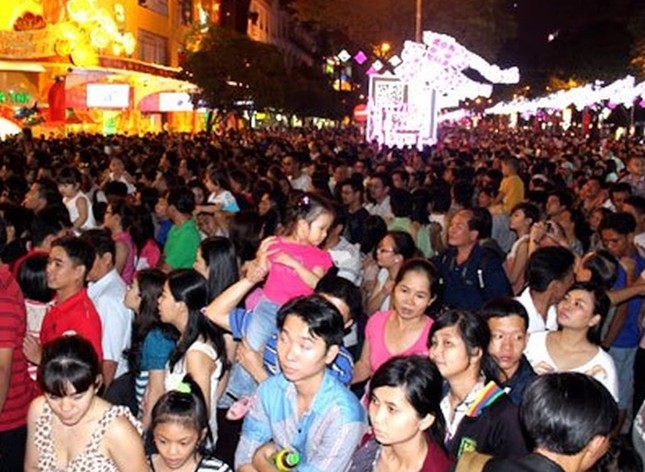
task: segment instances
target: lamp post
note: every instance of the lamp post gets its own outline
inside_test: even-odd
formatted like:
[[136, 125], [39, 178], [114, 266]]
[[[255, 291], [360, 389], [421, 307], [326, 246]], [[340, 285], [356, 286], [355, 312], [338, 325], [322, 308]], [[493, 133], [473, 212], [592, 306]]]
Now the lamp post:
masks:
[[420, 43], [422, 39], [422, 30], [421, 32], [422, 26], [422, 0], [416, 0], [416, 4], [415, 25], [415, 42]]

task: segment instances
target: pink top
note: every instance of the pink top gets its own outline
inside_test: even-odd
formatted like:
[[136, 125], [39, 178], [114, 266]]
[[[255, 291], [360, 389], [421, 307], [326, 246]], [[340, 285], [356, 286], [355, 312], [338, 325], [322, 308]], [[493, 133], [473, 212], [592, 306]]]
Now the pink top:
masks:
[[328, 252], [313, 246], [305, 244], [300, 244], [287, 241], [279, 236], [270, 248], [277, 251], [269, 258], [271, 265], [263, 290], [265, 297], [272, 302], [280, 305], [297, 296], [306, 296], [314, 293], [314, 289], [305, 283], [293, 268], [274, 262], [278, 255], [282, 252], [296, 259], [310, 271], [317, 267], [321, 268], [326, 272], [333, 264], [331, 257]]
[[428, 350], [427, 345], [427, 340], [433, 321], [429, 316], [419, 337], [414, 344], [402, 352], [391, 352], [386, 345], [385, 338], [385, 329], [386, 323], [391, 316], [395, 316], [394, 310], [377, 312], [370, 317], [367, 324], [365, 333], [366, 339], [369, 343], [369, 349], [370, 353], [369, 358], [370, 366], [373, 373], [383, 364], [392, 357], [399, 355], [427, 355]]
[[154, 239], [149, 239], [143, 247], [137, 259], [135, 270], [138, 271], [149, 268], [155, 268], [159, 261], [161, 256], [161, 252], [157, 244]]
[[126, 231], [113, 236], [115, 243], [122, 243], [126, 245], [128, 249], [128, 252], [125, 265], [121, 273], [123, 279], [127, 285], [132, 284], [135, 271], [135, 261], [136, 249], [130, 233]]

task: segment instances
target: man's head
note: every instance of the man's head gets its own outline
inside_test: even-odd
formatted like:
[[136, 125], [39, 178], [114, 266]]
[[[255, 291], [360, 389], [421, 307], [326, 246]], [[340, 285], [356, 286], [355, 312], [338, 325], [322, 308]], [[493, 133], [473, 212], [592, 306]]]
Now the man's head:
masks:
[[623, 212], [611, 213], [603, 218], [599, 226], [599, 231], [603, 244], [612, 255], [619, 259], [628, 255], [633, 242], [634, 232], [636, 228], [636, 222], [634, 218], [630, 213]]
[[58, 190], [56, 182], [50, 179], [43, 178], [37, 180], [32, 184], [23, 201], [23, 206], [35, 212], [39, 212], [48, 206], [57, 205], [62, 205], [62, 201], [61, 196]]
[[87, 241], [75, 236], [64, 236], [53, 241], [49, 255], [47, 267], [47, 281], [48, 287], [59, 292], [67, 292], [81, 289], [84, 285], [86, 278], [94, 263], [95, 255], [94, 249]]
[[568, 372], [541, 375], [531, 383], [525, 392], [520, 412], [522, 422], [528, 435], [535, 445], [538, 453], [542, 452], [570, 457], [580, 455], [580, 470], [587, 470], [607, 451], [610, 435], [618, 421], [618, 409], [615, 401], [609, 392], [600, 382], [585, 374]]
[[527, 283], [531, 291], [542, 293], [549, 292], [553, 303], [557, 303], [564, 295], [574, 281], [574, 266], [575, 258], [572, 252], [564, 247], [546, 247], [537, 249], [529, 258], [526, 277]]
[[296, 383], [303, 382], [322, 374], [327, 364], [331, 363], [338, 354], [344, 333], [343, 320], [337, 308], [330, 302], [318, 295], [314, 295], [307, 297], [299, 297], [290, 301], [279, 310], [277, 317], [277, 324], [279, 333], [277, 349], [279, 362], [283, 373], [288, 380]]
[[370, 196], [375, 202], [379, 203], [383, 201], [388, 195], [390, 187], [390, 180], [386, 173], [376, 173], [370, 177], [368, 187]]
[[571, 207], [572, 203], [572, 198], [570, 194], [566, 192], [554, 192], [548, 195], [545, 209], [546, 213], [549, 218], [557, 218], [560, 213], [565, 209]]
[[113, 269], [114, 265], [116, 250], [115, 243], [111, 236], [110, 230], [102, 229], [91, 229], [82, 234], [82, 239], [86, 240], [94, 249], [96, 254], [92, 268], [87, 275], [88, 281], [93, 282], [99, 280]]
[[174, 221], [179, 213], [185, 217], [191, 217], [195, 207], [195, 197], [193, 191], [186, 187], [178, 187], [169, 191], [166, 198], [168, 206], [167, 213], [170, 219]]
[[69, 219], [69, 213], [63, 208], [54, 207], [50, 208], [45, 208], [35, 215], [31, 223], [31, 240], [33, 248], [39, 248], [49, 252], [53, 240], [64, 235], [64, 234], [71, 226]]
[[500, 367], [508, 380], [517, 371], [524, 351], [527, 345], [528, 339], [527, 333], [529, 322], [527, 311], [521, 303], [511, 298], [498, 298], [486, 302], [481, 311], [481, 316], [486, 320], [491, 332], [491, 338], [488, 350], [490, 354]]
[[350, 208], [362, 204], [363, 200], [364, 187], [362, 182], [360, 179], [350, 178], [339, 183], [340, 194], [342, 202], [346, 207]]
[[448, 241], [449, 245], [459, 248], [466, 248], [474, 246], [480, 240], [491, 236], [492, 219], [488, 210], [480, 207], [475, 209], [463, 209], [458, 211], [451, 219], [448, 230]]
[[631, 187], [628, 183], [624, 182], [618, 182], [613, 185], [610, 189], [610, 199], [615, 208], [617, 212], [623, 211], [622, 207], [625, 200], [631, 196], [632, 192]]
[[631, 196], [625, 200], [623, 204], [622, 211], [629, 213], [633, 216], [636, 222], [636, 232], [642, 232], [645, 228], [645, 197], [639, 196]]

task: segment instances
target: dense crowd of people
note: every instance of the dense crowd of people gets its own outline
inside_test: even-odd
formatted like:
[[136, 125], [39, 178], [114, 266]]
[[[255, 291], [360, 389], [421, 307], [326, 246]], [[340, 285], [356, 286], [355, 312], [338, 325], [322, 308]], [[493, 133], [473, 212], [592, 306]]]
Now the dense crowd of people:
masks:
[[279, 471], [288, 455], [301, 471], [641, 471], [645, 452], [645, 147], [636, 139], [588, 139], [573, 132], [443, 126], [438, 144], [423, 149], [388, 147], [365, 141], [357, 130], [242, 130], [219, 135], [76, 135], [55, 139], [16, 137], [0, 143], [0, 470], [5, 471]]

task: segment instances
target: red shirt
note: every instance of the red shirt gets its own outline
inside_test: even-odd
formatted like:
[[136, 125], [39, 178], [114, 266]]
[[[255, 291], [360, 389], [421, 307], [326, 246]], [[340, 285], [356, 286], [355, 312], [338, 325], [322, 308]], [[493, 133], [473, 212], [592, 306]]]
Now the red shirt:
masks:
[[11, 274], [7, 266], [1, 266], [0, 271], [0, 348], [7, 349], [13, 349], [11, 367], [11, 373], [9, 387], [4, 405], [0, 411], [0, 432], [12, 430], [25, 425], [28, 408], [33, 394], [33, 384], [28, 374], [27, 367], [27, 362], [24, 356], [22, 345], [26, 330], [26, 312], [24, 298], [19, 286]]
[[66, 334], [76, 334], [88, 340], [94, 348], [99, 358], [99, 362], [102, 362], [103, 355], [102, 348], [102, 327], [100, 318], [94, 304], [88, 296], [86, 288], [84, 288], [77, 293], [61, 303], [55, 303], [48, 311], [43, 320], [40, 335], [40, 343], [43, 345], [57, 338]]

